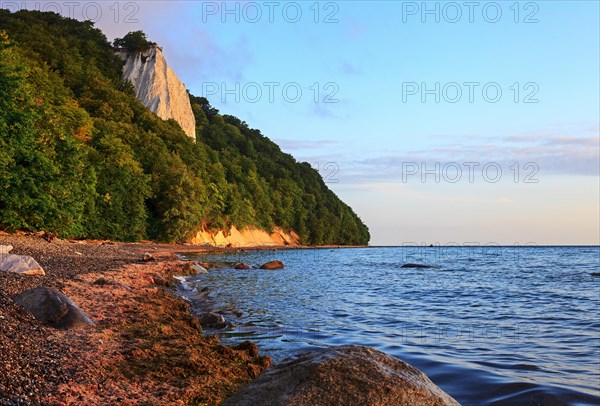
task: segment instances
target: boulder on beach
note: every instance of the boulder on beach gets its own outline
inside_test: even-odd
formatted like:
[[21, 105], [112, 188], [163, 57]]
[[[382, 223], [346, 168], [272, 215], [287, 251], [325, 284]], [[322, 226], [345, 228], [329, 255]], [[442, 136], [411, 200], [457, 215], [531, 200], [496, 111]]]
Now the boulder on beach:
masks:
[[415, 406], [424, 405], [460, 405], [456, 401], [434, 384], [424, 373], [404, 362], [369, 347], [353, 346], [342, 346], [307, 353], [292, 357], [269, 369], [252, 382], [224, 402], [223, 406], [266, 405], [280, 406], [309, 405], [363, 405], [367, 406], [408, 405]]
[[94, 324], [90, 318], [73, 303], [70, 299], [57, 289], [45, 287], [40, 287], [22, 292], [13, 298], [15, 302], [33, 314], [35, 318], [44, 324], [59, 329], [71, 329], [80, 326], [89, 326]]
[[407, 263], [407, 264], [402, 265], [401, 268], [408, 268], [427, 269], [439, 269], [440, 267], [438, 266], [422, 264]]
[[264, 264], [259, 268], [261, 269], [270, 270], [283, 269], [285, 266], [281, 261], [277, 260], [273, 261], [271, 261]]
[[0, 271], [11, 272], [26, 275], [33, 275], [44, 276], [45, 273], [42, 267], [38, 264], [36, 260], [29, 256], [8, 254], [2, 254], [0, 257]]

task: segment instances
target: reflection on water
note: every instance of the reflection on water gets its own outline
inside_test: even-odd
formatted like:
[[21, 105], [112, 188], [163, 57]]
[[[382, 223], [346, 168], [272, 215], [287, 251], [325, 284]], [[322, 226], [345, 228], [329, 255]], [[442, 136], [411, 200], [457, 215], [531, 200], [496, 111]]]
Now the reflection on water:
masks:
[[[242, 262], [257, 265], [275, 259], [283, 260], [287, 268], [277, 271], [235, 270], [228, 266], [188, 279], [188, 284], [196, 290], [181, 293], [191, 300], [196, 311], [215, 310], [237, 326], [220, 333], [225, 342], [256, 341], [262, 351], [278, 361], [292, 354], [316, 347], [345, 344], [368, 345], [407, 361], [427, 373], [433, 381], [464, 405], [509, 404], [600, 404], [600, 279], [590, 276], [600, 268], [600, 247], [461, 247], [443, 248], [403, 247], [365, 249], [258, 251], [200, 257], [204, 261]], [[407, 262], [439, 265], [441, 269], [412, 269], [399, 267]]]

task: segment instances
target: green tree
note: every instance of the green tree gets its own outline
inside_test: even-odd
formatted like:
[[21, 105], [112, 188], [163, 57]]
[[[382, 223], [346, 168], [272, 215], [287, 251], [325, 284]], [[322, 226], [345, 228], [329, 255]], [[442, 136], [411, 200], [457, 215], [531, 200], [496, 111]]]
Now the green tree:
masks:
[[41, 67], [27, 65], [8, 40], [5, 34], [0, 34], [0, 77], [8, 79], [0, 81], [0, 97], [3, 101], [0, 117], [1, 140], [0, 171], [0, 223], [14, 228], [33, 230], [43, 229], [55, 231], [64, 236], [84, 236], [84, 214], [94, 186], [94, 178], [86, 172], [85, 146], [77, 136], [84, 138], [89, 131], [90, 120], [86, 112], [80, 109], [61, 84], [61, 80], [56, 74]]
[[[201, 228], [226, 230], [232, 226], [251, 226], [270, 230], [276, 226], [296, 231], [305, 243], [366, 244], [369, 239], [368, 229], [356, 214], [331, 191], [317, 172], [307, 164], [298, 162], [259, 131], [236, 117], [219, 113], [205, 98], [189, 95], [197, 125], [197, 143], [186, 136], [176, 122], [159, 118], [137, 101], [131, 85], [121, 83], [122, 62], [104, 35], [89, 22], [81, 22], [50, 13], [0, 10], [0, 39], [0, 226], [32, 230], [48, 229], [61, 235], [132, 240], [148, 237], [168, 241], [184, 241]], [[146, 51], [151, 44], [140, 30], [115, 41], [114, 45], [130, 52]]]
[[122, 38], [116, 38], [113, 43], [115, 47], [119, 48], [123, 48], [132, 53], [137, 52], [143, 52], [149, 49], [151, 43], [147, 39], [146, 34], [142, 31], [134, 31], [127, 34]]
[[93, 148], [90, 152], [90, 159], [97, 176], [96, 196], [94, 209], [90, 216], [88, 224], [88, 235], [95, 238], [106, 238], [115, 240], [134, 241], [146, 238], [147, 220], [148, 215], [145, 201], [151, 196], [150, 183], [150, 177], [144, 174], [143, 170], [134, 157], [132, 149], [116, 136], [123, 129], [114, 124], [98, 119], [96, 123], [96, 135], [92, 143]]

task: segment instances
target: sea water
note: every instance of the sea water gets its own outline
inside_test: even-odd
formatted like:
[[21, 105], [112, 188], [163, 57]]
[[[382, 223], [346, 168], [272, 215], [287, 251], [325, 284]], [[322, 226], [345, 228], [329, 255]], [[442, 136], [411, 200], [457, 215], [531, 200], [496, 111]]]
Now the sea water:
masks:
[[[422, 370], [439, 386], [464, 405], [595, 405], [600, 404], [600, 279], [591, 275], [600, 271], [600, 247], [401, 247], [346, 249], [266, 250], [195, 256], [197, 260], [228, 262], [206, 274], [186, 279], [191, 289], [182, 292], [196, 312], [216, 311], [235, 326], [216, 332], [227, 345], [249, 340], [257, 343], [262, 353], [271, 356], [276, 363], [288, 356], [316, 348], [346, 344], [367, 345], [403, 360]], [[229, 265], [240, 262], [256, 266], [274, 259], [282, 260], [286, 266], [283, 270], [235, 270]], [[434, 265], [438, 268], [401, 268], [406, 263]]]

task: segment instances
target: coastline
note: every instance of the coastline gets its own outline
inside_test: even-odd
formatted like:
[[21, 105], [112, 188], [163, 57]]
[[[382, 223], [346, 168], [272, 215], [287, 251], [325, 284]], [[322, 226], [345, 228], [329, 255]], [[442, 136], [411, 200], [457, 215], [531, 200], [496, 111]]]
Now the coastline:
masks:
[[[42, 233], [19, 233], [12, 235], [0, 232], [0, 245], [13, 245], [12, 254], [32, 256], [44, 268], [46, 275], [38, 276], [0, 272], [0, 403], [4, 405], [37, 404], [155, 404], [174, 405], [197, 404], [205, 405], [234, 404], [273, 404], [271, 387], [278, 386], [278, 404], [368, 404], [455, 405], [459, 404], [434, 384], [423, 372], [374, 348], [348, 345], [306, 353], [301, 357], [293, 357], [286, 363], [274, 365], [270, 357], [260, 355], [257, 345], [248, 341], [232, 346], [222, 345], [217, 335], [204, 335], [199, 321], [191, 312], [191, 306], [172, 289], [175, 277], [198, 274], [198, 269], [179, 255], [187, 253], [234, 252], [242, 249], [169, 244], [63, 240], [50, 238]], [[58, 289], [65, 296], [57, 301], [61, 310], [65, 300], [79, 308], [93, 323], [67, 330], [54, 329], [41, 323], [31, 313], [15, 303], [16, 295], [39, 287]], [[245, 247], [244, 250], [310, 249], [312, 247]], [[45, 310], [57, 305], [43, 298], [39, 303]]]
[[[190, 312], [189, 305], [168, 288], [156, 285], [152, 275], [159, 275], [170, 281], [176, 275], [190, 275], [189, 262], [179, 260], [174, 254], [189, 252], [225, 252], [236, 248], [220, 248], [169, 244], [57, 240], [49, 242], [36, 235], [0, 235], [0, 245], [13, 245], [15, 253], [29, 255], [35, 258], [46, 271], [46, 276], [29, 276], [0, 272], [0, 400], [7, 404], [25, 402], [59, 404], [85, 402], [89, 404], [103, 404], [120, 402], [144, 402], [154, 404], [218, 404], [255, 378], [271, 364], [270, 358], [259, 356], [257, 346], [249, 342], [233, 347], [222, 346], [217, 336], [203, 336], [201, 327]], [[42, 325], [27, 312], [13, 302], [12, 297], [20, 292], [40, 286], [58, 288], [94, 321], [94, 327], [71, 330], [58, 330]], [[140, 261], [146, 251], [156, 259], [150, 262]], [[112, 282], [104, 285], [95, 284], [101, 277]]]

